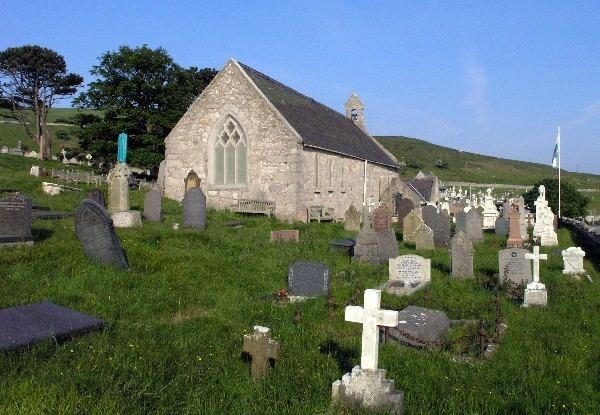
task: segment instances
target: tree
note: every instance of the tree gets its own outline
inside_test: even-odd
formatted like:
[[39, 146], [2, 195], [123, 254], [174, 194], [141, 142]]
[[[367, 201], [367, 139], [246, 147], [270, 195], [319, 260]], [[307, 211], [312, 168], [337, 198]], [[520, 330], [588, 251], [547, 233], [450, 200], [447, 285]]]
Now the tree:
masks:
[[[30, 137], [39, 144], [39, 158], [44, 159], [51, 157], [51, 137], [48, 131], [46, 122], [49, 108], [58, 100], [75, 93], [78, 86], [83, 83], [83, 78], [79, 75], [67, 72], [66, 64], [64, 58], [55, 51], [35, 45], [28, 45], [19, 47], [8, 48], [0, 53], [0, 100], [10, 104], [10, 115], [23, 126]], [[30, 129], [33, 123], [35, 130]]]
[[[561, 216], [569, 217], [573, 218], [577, 217], [584, 216], [586, 212], [586, 206], [589, 200], [578, 191], [570, 182], [561, 181]], [[539, 197], [539, 186], [544, 185], [546, 189], [546, 198], [550, 207], [556, 215], [558, 212], [558, 179], [546, 178], [537, 182], [532, 189], [524, 194], [525, 203], [531, 211], [535, 211], [534, 201]]]
[[104, 53], [99, 59], [99, 64], [93, 67], [91, 72], [97, 79], [89, 84], [87, 91], [79, 95], [75, 100], [76, 105], [82, 108], [103, 110], [105, 116], [94, 120], [92, 116], [82, 120], [80, 140], [81, 147], [93, 153], [96, 159], [115, 160], [118, 134], [123, 131], [129, 134], [128, 147], [128, 161], [137, 166], [148, 168], [157, 166], [164, 157], [164, 140], [170, 131], [195, 99], [216, 75], [216, 71], [210, 68], [200, 69], [193, 67], [185, 69], [176, 64], [163, 48], [152, 49], [145, 45], [137, 48], [122, 46], [116, 51]]

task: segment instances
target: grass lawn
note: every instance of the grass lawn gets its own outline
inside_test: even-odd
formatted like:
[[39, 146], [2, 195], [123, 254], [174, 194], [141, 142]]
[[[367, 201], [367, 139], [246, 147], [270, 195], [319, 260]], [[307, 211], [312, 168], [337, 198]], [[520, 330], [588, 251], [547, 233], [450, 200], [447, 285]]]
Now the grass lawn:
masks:
[[[48, 300], [107, 320], [107, 329], [58, 344], [51, 340], [24, 351], [2, 352], [0, 362], [0, 414], [150, 414], [310, 414], [343, 413], [329, 408], [332, 383], [359, 362], [361, 325], [344, 321], [344, 308], [357, 288], [371, 288], [387, 280], [387, 267], [351, 263], [343, 253], [329, 251], [330, 239], [351, 236], [340, 224], [286, 224], [264, 217], [248, 217], [220, 211], [209, 211], [207, 231], [171, 230], [174, 222], [182, 223], [181, 208], [177, 202], [165, 201], [163, 223], [145, 223], [141, 228], [116, 230], [132, 267], [128, 272], [88, 262], [75, 235], [73, 219], [33, 222], [35, 245], [30, 248], [0, 250], [0, 308]], [[549, 306], [542, 309], [526, 309], [504, 297], [501, 305], [508, 329], [499, 349], [488, 362], [478, 360], [468, 336], [454, 330], [441, 351], [420, 351], [389, 344], [380, 346], [379, 365], [405, 394], [405, 414], [598, 414], [600, 399], [600, 276], [587, 261], [585, 265], [595, 283], [563, 277], [560, 250], [572, 244], [568, 231], [559, 230], [560, 248], [541, 249], [550, 259], [541, 263], [542, 280], [548, 287]], [[432, 259], [431, 307], [446, 311], [451, 319], [485, 319], [493, 331], [495, 294], [486, 284], [497, 269], [497, 253], [505, 240], [487, 233], [485, 243], [477, 245], [475, 257], [476, 279], [461, 281], [448, 278], [448, 252], [442, 249], [420, 253]], [[335, 310], [329, 314], [325, 298], [281, 306], [266, 297], [286, 285], [288, 264], [299, 259], [322, 261], [331, 268]], [[59, 210], [74, 210], [83, 194], [67, 193], [52, 197], [41, 194], [40, 179], [28, 175], [30, 160], [0, 155], [0, 188], [19, 188], [37, 203]], [[265, 381], [254, 383], [250, 377], [250, 364], [241, 357], [243, 337], [257, 324], [270, 327], [283, 352]], [[424, 305], [423, 291], [406, 298], [383, 294], [382, 307], [399, 310], [408, 305]], [[299, 228], [300, 243], [269, 244], [269, 230]], [[132, 208], [141, 209], [143, 192], [131, 192]], [[226, 220], [244, 220], [246, 226], [236, 229], [223, 227]], [[295, 307], [302, 311], [301, 322], [294, 324]], [[401, 244], [401, 253], [416, 252]]]

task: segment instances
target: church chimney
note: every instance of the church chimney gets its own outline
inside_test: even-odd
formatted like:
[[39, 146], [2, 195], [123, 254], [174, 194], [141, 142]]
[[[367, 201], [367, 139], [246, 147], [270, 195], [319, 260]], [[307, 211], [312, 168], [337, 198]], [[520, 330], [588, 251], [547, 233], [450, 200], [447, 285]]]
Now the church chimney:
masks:
[[357, 95], [354, 92], [347, 101], [345, 105], [346, 115], [349, 118], [361, 129], [366, 132], [364, 113], [364, 106]]

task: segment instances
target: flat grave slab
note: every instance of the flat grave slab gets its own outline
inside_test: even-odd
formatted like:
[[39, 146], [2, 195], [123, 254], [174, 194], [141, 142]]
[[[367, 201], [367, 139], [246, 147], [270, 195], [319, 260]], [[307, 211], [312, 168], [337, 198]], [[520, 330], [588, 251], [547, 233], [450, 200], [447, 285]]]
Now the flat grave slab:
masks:
[[347, 252], [351, 257], [353, 254], [354, 247], [356, 244], [356, 240], [348, 238], [346, 239], [341, 239], [331, 240], [330, 245], [331, 249]]
[[398, 313], [398, 325], [394, 327], [389, 328], [387, 332], [387, 338], [404, 345], [421, 348], [435, 348], [440, 346], [440, 341], [450, 326], [451, 322], [447, 316], [443, 311], [436, 310], [415, 306], [409, 306]]
[[34, 210], [32, 213], [32, 219], [35, 220], [41, 219], [44, 220], [55, 220], [73, 217], [74, 213], [70, 212], [52, 211], [38, 211]]
[[77, 335], [104, 328], [105, 324], [103, 320], [78, 312], [68, 308], [47, 302], [44, 302], [11, 308], [0, 309], [0, 350], [10, 350], [30, 346], [49, 338], [55, 338], [59, 340], [67, 339]]

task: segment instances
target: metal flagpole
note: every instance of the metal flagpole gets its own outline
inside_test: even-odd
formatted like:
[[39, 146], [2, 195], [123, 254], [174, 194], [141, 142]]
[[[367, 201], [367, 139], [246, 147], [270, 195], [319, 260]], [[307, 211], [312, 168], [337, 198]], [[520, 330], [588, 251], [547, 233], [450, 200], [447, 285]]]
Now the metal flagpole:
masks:
[[557, 138], [558, 144], [558, 218], [561, 219], [561, 153], [560, 132], [560, 126], [558, 126], [558, 140]]

